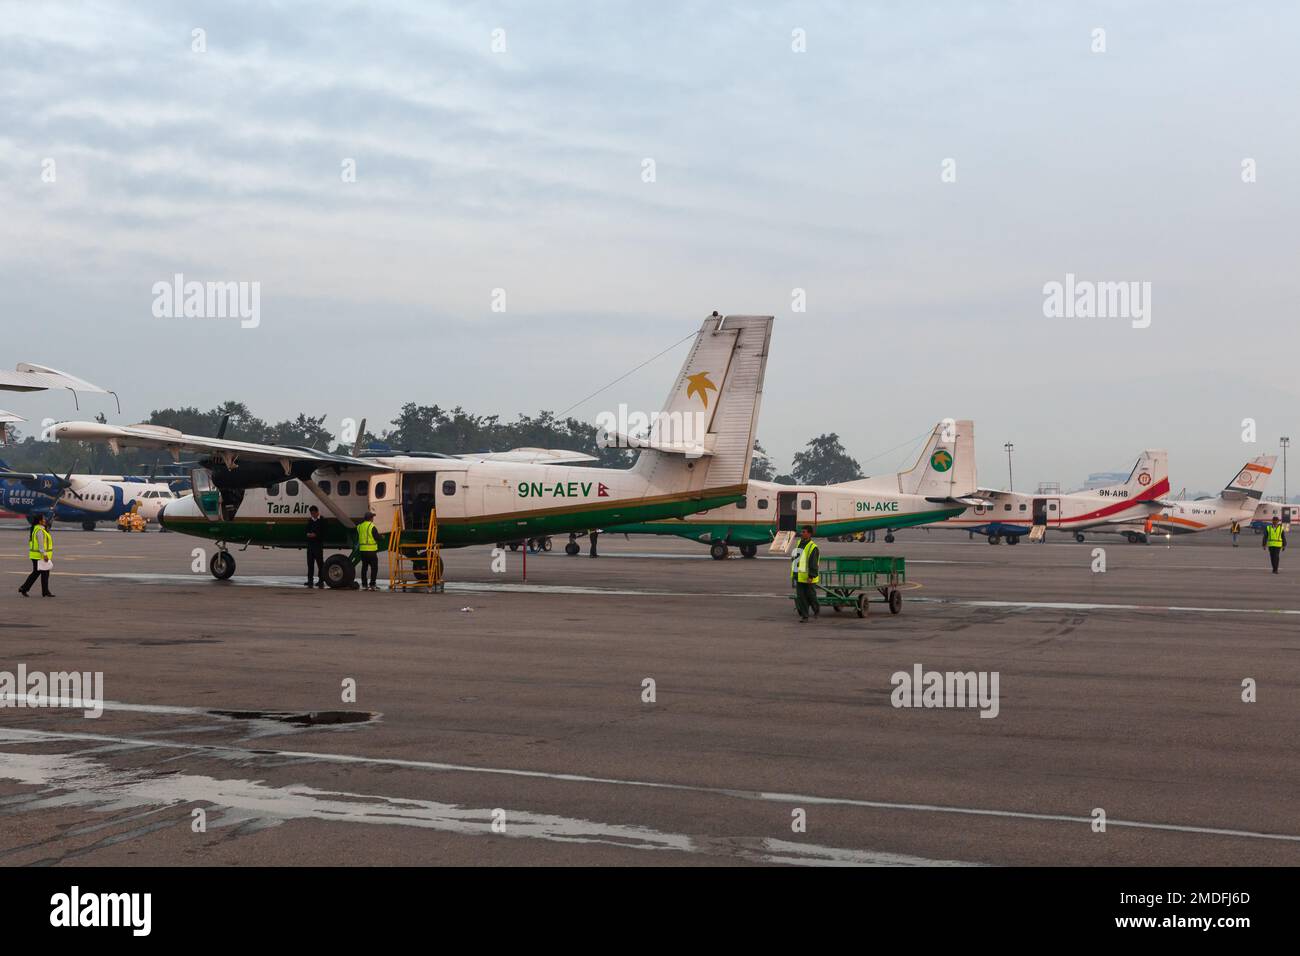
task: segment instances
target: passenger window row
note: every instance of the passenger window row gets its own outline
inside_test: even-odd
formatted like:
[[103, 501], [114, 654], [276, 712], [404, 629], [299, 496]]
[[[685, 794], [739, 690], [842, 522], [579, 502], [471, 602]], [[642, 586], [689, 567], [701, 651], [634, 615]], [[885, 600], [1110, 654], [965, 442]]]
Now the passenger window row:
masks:
[[[361, 479], [354, 482], [346, 479], [342, 479], [337, 482], [337, 489], [330, 480], [323, 480], [318, 483], [323, 493], [340, 497], [346, 497], [354, 495], [358, 497], [368, 497], [370, 492], [369, 480]], [[290, 480], [283, 485], [284, 494], [289, 497], [297, 497], [300, 491], [298, 481]], [[376, 498], [381, 499], [386, 497], [386, 482], [376, 482], [374, 493]], [[281, 484], [270, 485], [266, 493], [271, 497], [278, 497], [281, 492]]]

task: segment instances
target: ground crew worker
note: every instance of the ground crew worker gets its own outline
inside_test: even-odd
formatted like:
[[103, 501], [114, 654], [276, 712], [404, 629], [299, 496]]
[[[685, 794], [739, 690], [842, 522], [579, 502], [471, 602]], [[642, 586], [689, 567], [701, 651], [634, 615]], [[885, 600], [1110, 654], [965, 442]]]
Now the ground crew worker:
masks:
[[[367, 511], [363, 516], [363, 520], [357, 525], [358, 543], [361, 565], [362, 590], [377, 591], [378, 545], [375, 526], [372, 520], [375, 516], [373, 512]], [[367, 585], [367, 571], [369, 571], [369, 585]]]
[[45, 513], [33, 515], [29, 538], [29, 548], [28, 555], [32, 562], [32, 571], [18, 591], [24, 598], [39, 576], [43, 597], [55, 597], [49, 589], [50, 566], [42, 570], [39, 565], [43, 562], [52, 564], [53, 547], [51, 535], [47, 528], [48, 520]]
[[1232, 547], [1238, 547], [1238, 536], [1240, 532], [1240, 525], [1237, 520], [1233, 520], [1230, 526], [1230, 529], [1232, 537]]
[[590, 546], [589, 556], [592, 558], [598, 558], [599, 556], [597, 550], [597, 539], [600, 532], [598, 529], [593, 529], [589, 532]]
[[1285, 533], [1281, 525], [1279, 515], [1274, 515], [1271, 523], [1265, 527], [1265, 532], [1263, 544], [1268, 551], [1272, 567], [1272, 573], [1278, 574], [1280, 555], [1287, 545]]
[[320, 515], [319, 508], [313, 504], [309, 509], [309, 518], [306, 524], [307, 579], [304, 586], [313, 587], [313, 573], [316, 572], [316, 587], [322, 590], [325, 586], [324, 571], [324, 557], [325, 521]]
[[792, 560], [791, 571], [792, 583], [795, 588], [796, 609], [800, 617], [801, 624], [807, 622], [810, 608], [814, 616], [819, 616], [820, 611], [816, 596], [816, 584], [819, 580], [818, 565], [819, 547], [812, 537], [813, 527], [806, 524], [801, 531], [800, 546]]

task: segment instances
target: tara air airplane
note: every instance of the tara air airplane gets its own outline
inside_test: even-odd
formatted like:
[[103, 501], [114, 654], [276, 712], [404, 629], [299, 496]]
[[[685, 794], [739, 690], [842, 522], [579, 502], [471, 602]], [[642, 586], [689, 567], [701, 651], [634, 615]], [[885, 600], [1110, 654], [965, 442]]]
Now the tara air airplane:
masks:
[[94, 531], [98, 522], [112, 521], [135, 508], [148, 521], [154, 521], [163, 505], [177, 497], [168, 484], [141, 477], [108, 475], [52, 474], [19, 473], [11, 471], [0, 460], [0, 509], [27, 516], [39, 513], [52, 514], [55, 521], [78, 523], [87, 531]]
[[1247, 462], [1217, 496], [1198, 499], [1169, 501], [1163, 509], [1145, 522], [1109, 527], [1104, 531], [1123, 534], [1133, 540], [1133, 536], [1144, 536], [1149, 533], [1185, 534], [1226, 528], [1234, 522], [1249, 523], [1255, 516], [1276, 461], [1276, 456], [1264, 455]]
[[[940, 528], [958, 528], [987, 536], [990, 544], [998, 544], [1002, 538], [1014, 546], [1022, 536], [1032, 535], [1037, 538], [1049, 529], [1070, 531], [1079, 542], [1084, 540], [1083, 532], [1134, 521], [1140, 522], [1159, 511], [1167, 503], [1161, 499], [1169, 490], [1167, 454], [1164, 450], [1145, 450], [1124, 483], [1085, 492], [1034, 495], [980, 488], [973, 496], [984, 500], [959, 515], [938, 523]], [[1129, 541], [1145, 540], [1145, 533], [1137, 532]]]
[[946, 420], [937, 424], [913, 468], [898, 474], [864, 478], [830, 485], [785, 485], [751, 479], [747, 495], [734, 503], [673, 519], [603, 527], [606, 532], [680, 536], [709, 545], [713, 559], [727, 559], [731, 545], [737, 547], [744, 558], [755, 558], [759, 546], [772, 542], [779, 531], [793, 531], [811, 524], [818, 535], [829, 536], [881, 528], [889, 530], [938, 521], [960, 514], [977, 499], [968, 498], [976, 488], [973, 421]]
[[[366, 510], [373, 511], [381, 544], [386, 544], [400, 518], [404, 542], [424, 543], [432, 510], [436, 508], [438, 542], [450, 548], [673, 517], [728, 504], [745, 495], [773, 321], [771, 316], [721, 316], [715, 313], [703, 323], [657, 421], [672, 422], [690, 417], [699, 424], [689, 442], [672, 437], [664, 427], [637, 441], [640, 452], [632, 468], [614, 469], [424, 455], [358, 458], [297, 447], [267, 445], [187, 435], [165, 427], [140, 425], [121, 427], [89, 422], [60, 423], [52, 429], [59, 440], [105, 442], [116, 450], [125, 446], [165, 449], [177, 460], [183, 452], [201, 455], [202, 461], [192, 472], [193, 496], [179, 499], [162, 510], [164, 528], [215, 540], [218, 547], [208, 566], [215, 578], [228, 579], [236, 569], [228, 544], [302, 548], [308, 507], [317, 502], [328, 517], [326, 547], [351, 550], [355, 543], [355, 524]], [[335, 554], [325, 562], [326, 583], [335, 588], [350, 587], [355, 573], [350, 555]]]

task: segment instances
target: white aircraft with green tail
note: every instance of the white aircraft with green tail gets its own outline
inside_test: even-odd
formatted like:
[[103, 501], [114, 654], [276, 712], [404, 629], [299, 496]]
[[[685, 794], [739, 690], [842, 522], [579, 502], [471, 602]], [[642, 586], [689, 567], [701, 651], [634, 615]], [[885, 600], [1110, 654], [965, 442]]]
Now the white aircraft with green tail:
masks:
[[828, 485], [787, 485], [751, 479], [746, 496], [735, 502], [672, 519], [602, 527], [605, 532], [680, 536], [709, 545], [712, 558], [725, 560], [734, 545], [745, 558], [755, 558], [759, 547], [771, 543], [781, 531], [794, 531], [811, 524], [817, 537], [830, 537], [878, 529], [891, 530], [939, 521], [961, 514], [967, 507], [977, 503], [973, 421], [947, 419], [937, 424], [913, 467], [898, 474], [864, 478]]
[[[159, 522], [167, 529], [217, 541], [218, 548], [208, 568], [221, 581], [234, 575], [235, 562], [228, 545], [303, 548], [309, 507], [316, 503], [329, 520], [325, 545], [328, 549], [354, 549], [355, 527], [366, 511], [373, 511], [381, 548], [400, 524], [403, 545], [426, 542], [431, 513], [436, 513], [437, 543], [443, 547], [467, 546], [669, 518], [726, 505], [745, 496], [773, 322], [770, 316], [721, 316], [715, 313], [702, 324], [662, 411], [653, 417], [667, 423], [687, 419], [698, 424], [686, 441], [659, 427], [635, 441], [640, 453], [630, 469], [610, 469], [483, 458], [402, 454], [365, 458], [296, 447], [261, 444], [190, 435], [162, 426], [64, 422], [52, 427], [58, 440], [105, 442], [116, 452], [125, 447], [164, 449], [177, 461], [184, 455], [201, 455], [200, 465], [192, 470], [193, 495], [165, 506]], [[350, 587], [355, 574], [353, 555], [335, 554], [325, 561], [325, 583], [334, 588]]]

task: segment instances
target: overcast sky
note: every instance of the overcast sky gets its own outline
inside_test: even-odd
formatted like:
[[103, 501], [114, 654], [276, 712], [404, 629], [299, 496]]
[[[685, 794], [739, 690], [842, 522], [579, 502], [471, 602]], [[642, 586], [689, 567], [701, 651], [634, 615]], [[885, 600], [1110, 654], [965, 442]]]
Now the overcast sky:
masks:
[[[870, 474], [895, 470], [919, 435], [944, 416], [976, 419], [981, 483], [1006, 484], [1005, 441], [1015, 442], [1017, 488], [1131, 466], [1142, 447], [1168, 447], [1174, 489], [1219, 489], [1250, 456], [1278, 450], [1277, 436], [1298, 432], [1297, 187], [1300, 10], [1292, 3], [575, 3], [0, 2], [0, 361], [46, 363], [119, 390], [124, 413], [93, 397], [81, 407], [133, 422], [162, 406], [244, 400], [264, 419], [310, 413], [387, 423], [407, 399], [506, 415], [564, 409], [687, 334], [710, 311], [777, 315], [759, 437], [783, 467], [812, 434], [836, 431]], [[178, 273], [191, 280], [260, 282], [261, 322], [154, 317], [152, 285]], [[1072, 274], [1086, 280], [1151, 282], [1150, 327], [1121, 318], [1045, 318], [1043, 285]], [[679, 349], [572, 412], [588, 420], [618, 402], [655, 410], [684, 356]], [[0, 395], [0, 405], [34, 419], [78, 417], [68, 397]], [[1258, 421], [1258, 444], [1241, 442], [1245, 417]], [[505, 312], [493, 312], [493, 289], [505, 289]], [[793, 311], [794, 289], [806, 290], [806, 312]], [[1256, 182], [1242, 182], [1245, 159], [1255, 161]]]

